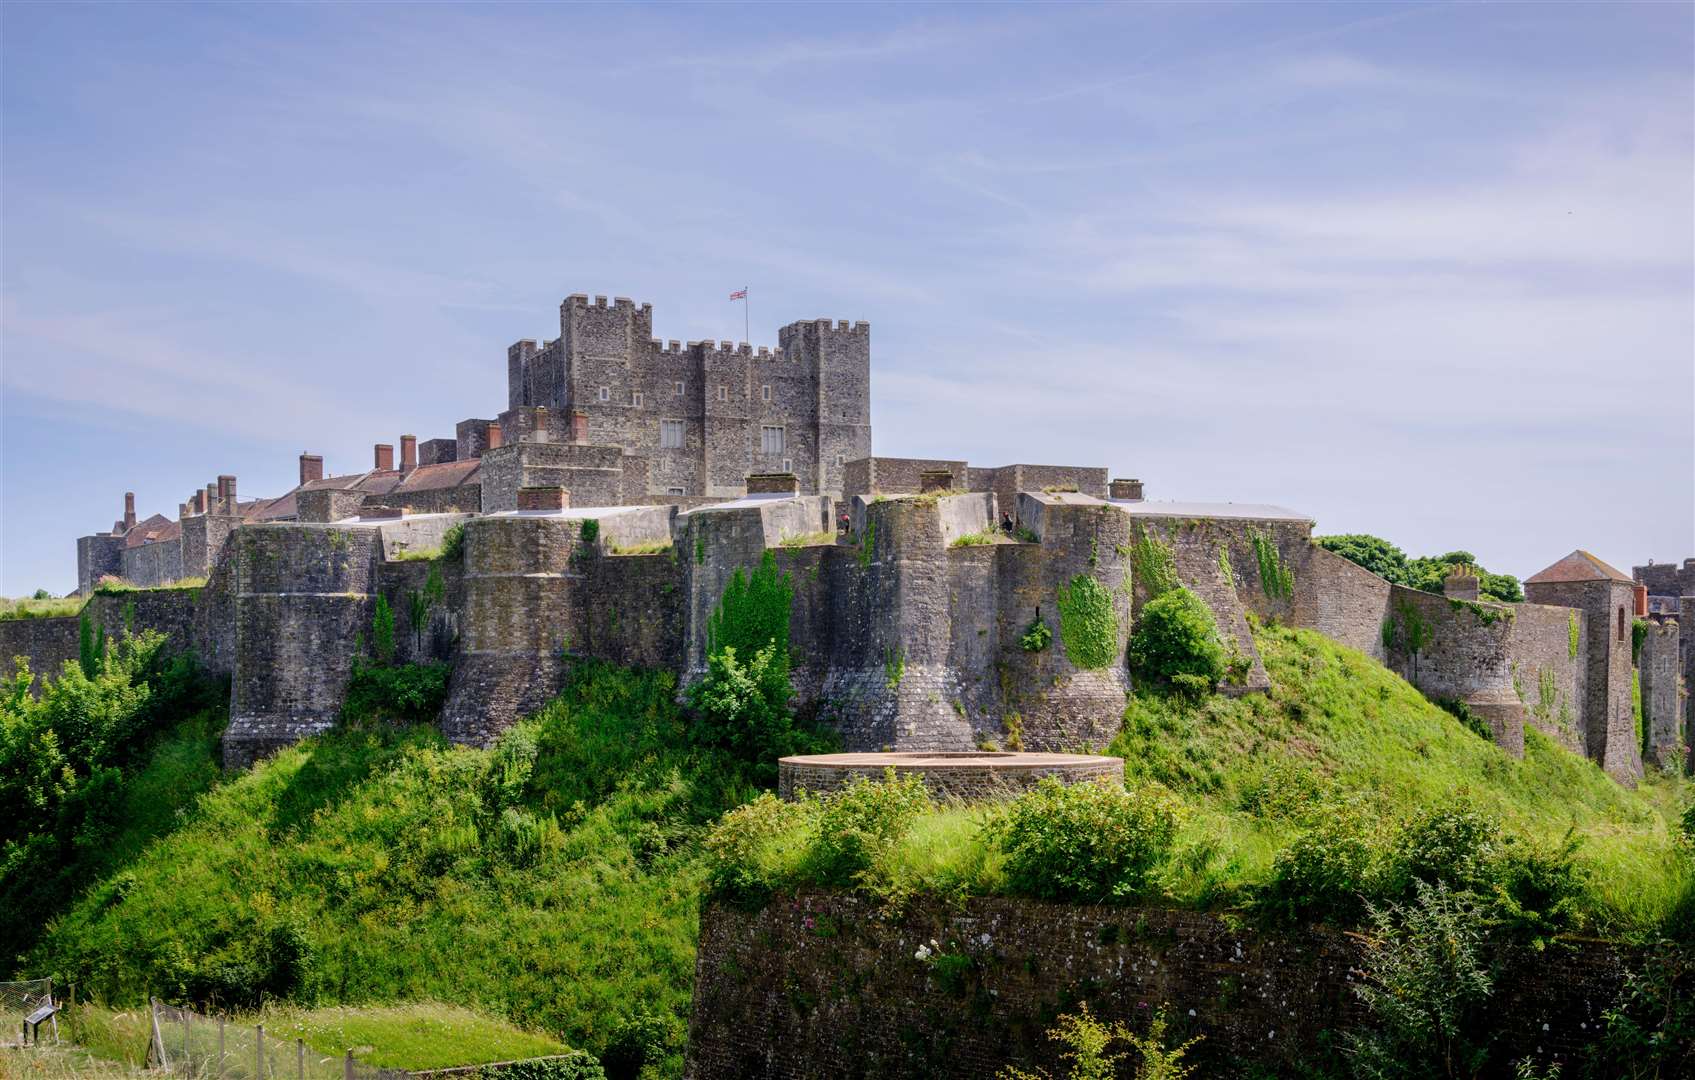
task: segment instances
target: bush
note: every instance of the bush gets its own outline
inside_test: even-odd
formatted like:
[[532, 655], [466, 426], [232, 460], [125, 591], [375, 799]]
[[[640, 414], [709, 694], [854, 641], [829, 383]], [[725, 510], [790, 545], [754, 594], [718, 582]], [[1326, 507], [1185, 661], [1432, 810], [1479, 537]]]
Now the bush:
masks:
[[1177, 676], [1192, 676], [1185, 683], [1192, 687], [1198, 678], [1209, 689], [1220, 681], [1226, 673], [1225, 655], [1212, 612], [1202, 600], [1186, 588], [1178, 587], [1167, 591], [1145, 605], [1130, 641], [1129, 657], [1132, 670], [1144, 677], [1175, 681]]
[[776, 776], [777, 758], [798, 752], [807, 745], [807, 739], [798, 731], [788, 707], [792, 694], [786, 655], [767, 644], [743, 663], [732, 646], [709, 654], [707, 674], [687, 691], [687, 701], [696, 716], [690, 735], [698, 745], [725, 749], [750, 765], [766, 783]]
[[1578, 927], [1582, 921], [1582, 898], [1587, 894], [1591, 875], [1587, 867], [1577, 860], [1582, 838], [1570, 831], [1559, 844], [1518, 837], [1508, 837], [1492, 871], [1495, 914], [1509, 934], [1539, 947], [1552, 935]]
[[1500, 826], [1467, 801], [1455, 805], [1430, 807], [1404, 825], [1397, 840], [1388, 885], [1391, 896], [1404, 901], [1413, 899], [1416, 882], [1482, 895], [1492, 895], [1497, 868], [1496, 863], [1504, 851]]
[[1052, 640], [1052, 632], [1046, 623], [1038, 618], [1032, 621], [1020, 638], [1020, 644], [1024, 651], [1031, 652], [1038, 652], [1043, 651], [1050, 647]]
[[825, 885], [845, 887], [860, 885], [891, 848], [906, 835], [914, 821], [932, 805], [920, 777], [895, 778], [891, 769], [883, 783], [857, 778], [824, 800], [810, 861], [810, 879]]
[[1013, 891], [1037, 898], [1098, 902], [1130, 900], [1149, 891], [1153, 872], [1171, 848], [1178, 823], [1179, 802], [1165, 790], [1149, 785], [1131, 791], [1118, 784], [1088, 783], [1066, 786], [1049, 777], [1008, 805], [1004, 815], [989, 826], [991, 836], [1004, 853], [1006, 880]]
[[1354, 989], [1376, 1021], [1375, 1027], [1349, 1034], [1356, 1074], [1368, 1080], [1437, 1077], [1468, 1077], [1476, 1075], [1486, 1059], [1491, 1025], [1483, 1007], [1492, 991], [1492, 978], [1484, 958], [1484, 918], [1474, 902], [1439, 885], [1431, 886], [1417, 880], [1413, 903], [1371, 909], [1375, 932], [1363, 959], [1363, 977]]
[[675, 1016], [665, 1015], [641, 1014], [622, 1021], [615, 1030], [600, 1060], [608, 1080], [638, 1080], [644, 1069], [661, 1067], [672, 1057], [680, 1054], [685, 1047], [687, 1031]]
[[446, 560], [459, 559], [463, 557], [465, 532], [465, 522], [459, 522], [449, 527], [443, 534], [438, 557]]
[[711, 829], [704, 843], [708, 888], [713, 894], [748, 903], [761, 903], [773, 890], [792, 884], [816, 834], [818, 807], [814, 801], [786, 802], [767, 792], [725, 814]]
[[393, 720], [415, 722], [435, 721], [446, 699], [451, 668], [446, 662], [398, 665], [386, 668], [356, 658], [340, 715], [345, 722], [359, 722], [375, 720]]
[[1276, 855], [1267, 882], [1256, 891], [1255, 904], [1269, 914], [1285, 919], [1325, 919], [1348, 925], [1355, 924], [1377, 892], [1383, 851], [1366, 811], [1355, 807], [1330, 807], [1315, 814], [1313, 824]]
[[485, 1067], [478, 1074], [481, 1080], [606, 1080], [606, 1074], [600, 1062], [591, 1055], [581, 1050], [569, 1050], [564, 1055], [514, 1062], [499, 1068]]
[[751, 575], [744, 575], [740, 567], [734, 572], [708, 622], [708, 651], [713, 652], [733, 648], [743, 657], [751, 657], [761, 648], [771, 647], [782, 654], [786, 672], [792, 602], [792, 586], [789, 574], [778, 571], [773, 551], [767, 549]]

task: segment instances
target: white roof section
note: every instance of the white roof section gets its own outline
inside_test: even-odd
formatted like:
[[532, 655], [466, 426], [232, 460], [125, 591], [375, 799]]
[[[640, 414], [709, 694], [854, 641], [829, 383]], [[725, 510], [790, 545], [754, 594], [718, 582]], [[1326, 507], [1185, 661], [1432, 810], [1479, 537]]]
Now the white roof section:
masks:
[[717, 510], [753, 507], [805, 497], [797, 494], [776, 492], [745, 495], [730, 501], [692, 508], [681, 513], [687, 514], [703, 510]]
[[1314, 519], [1293, 510], [1275, 505], [1225, 502], [1126, 500], [1108, 500], [1113, 504], [1132, 516], [1212, 519], [1281, 521], [1313, 523]]
[[505, 510], [483, 515], [487, 517], [554, 518], [565, 520], [601, 519], [608, 517], [653, 508], [649, 506], [636, 505], [626, 506], [621, 505], [604, 507], [574, 507], [558, 510], [549, 509], [535, 510]]

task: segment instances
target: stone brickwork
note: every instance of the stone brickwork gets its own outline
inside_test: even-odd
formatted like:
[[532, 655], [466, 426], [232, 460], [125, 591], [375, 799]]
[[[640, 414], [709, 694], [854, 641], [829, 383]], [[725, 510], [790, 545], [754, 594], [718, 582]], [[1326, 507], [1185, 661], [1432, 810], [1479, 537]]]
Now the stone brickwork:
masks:
[[1627, 581], [1601, 579], [1576, 581], [1525, 582], [1524, 588], [1528, 602], [1574, 608], [1584, 613], [1584, 701], [1579, 713], [1585, 753], [1615, 779], [1632, 786], [1641, 775], [1641, 750], [1637, 739], [1631, 695], [1632, 675], [1632, 614], [1635, 605], [1634, 586]]
[[1096, 755], [976, 751], [956, 753], [861, 753], [785, 757], [779, 760], [778, 795], [791, 801], [804, 793], [823, 796], [840, 790], [856, 780], [882, 781], [892, 769], [897, 777], [917, 776], [924, 784], [931, 798], [940, 802], [978, 802], [1011, 799], [1049, 777], [1067, 785], [1086, 782], [1124, 783], [1124, 764], [1121, 758]]
[[1652, 595], [1679, 597], [1695, 594], [1695, 558], [1686, 558], [1680, 563], [1651, 563], [1645, 566], [1632, 567], [1632, 577], [1636, 582], [1645, 586]]
[[922, 476], [932, 472], [946, 472], [950, 478], [948, 487], [961, 491], [968, 490], [970, 471], [967, 461], [954, 460], [871, 457], [848, 462], [844, 472], [843, 496], [885, 494], [916, 494], [922, 492]]
[[1644, 758], [1646, 762], [1666, 768], [1686, 769], [1688, 763], [1683, 728], [1683, 698], [1686, 692], [1682, 684], [1679, 650], [1679, 622], [1669, 621], [1651, 625], [1642, 642], [1637, 662], [1645, 737]]
[[645, 461], [645, 486], [651, 494], [738, 496], [749, 473], [795, 472], [804, 492], [840, 492], [845, 462], [870, 455], [869, 325], [817, 320], [794, 323], [780, 330], [778, 350], [713, 342], [660, 342], [652, 337], [652, 306], [625, 299], [571, 295], [560, 306], [560, 337], [539, 347], [529, 339], [513, 344], [507, 355], [508, 410], [544, 408], [556, 416], [581, 416], [580, 428], [569, 436], [577, 441], [618, 448]]
[[[703, 908], [686, 1074], [695, 1080], [947, 1077], [990, 1080], [1007, 1064], [1061, 1070], [1060, 1046], [1046, 1037], [1056, 1017], [1086, 1001], [1097, 1017], [1145, 1031], [1152, 1009], [1165, 1006], [1175, 1038], [1204, 1037], [1187, 1058], [1207, 1078], [1300, 1074], [1366, 1018], [1354, 990], [1363, 946], [1359, 936], [1321, 927], [1259, 932], [1217, 915], [1155, 908], [1115, 908], [995, 898], [907, 903], [893, 916], [877, 902], [844, 895], [811, 893], [777, 897], [759, 911], [712, 903]], [[1590, 1043], [1630, 969], [1643, 961], [1645, 950], [1575, 939], [1537, 953], [1526, 949], [1504, 958], [1490, 1006], [1497, 1038], [1490, 1061], [1573, 1064]]]

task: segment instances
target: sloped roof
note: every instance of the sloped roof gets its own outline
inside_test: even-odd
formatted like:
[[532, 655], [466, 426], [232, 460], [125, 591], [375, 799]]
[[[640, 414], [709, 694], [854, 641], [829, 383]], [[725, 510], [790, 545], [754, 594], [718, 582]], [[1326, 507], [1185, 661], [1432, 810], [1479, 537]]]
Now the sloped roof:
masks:
[[480, 469], [480, 459], [471, 459], [464, 461], [453, 461], [419, 466], [403, 477], [393, 490], [398, 493], [455, 488], [478, 479], [477, 473]]
[[161, 514], [156, 513], [139, 522], [124, 534], [125, 547], [136, 547], [154, 540], [163, 538], [161, 534], [173, 523]]
[[1578, 549], [1548, 567], [1524, 580], [1524, 584], [1560, 583], [1602, 580], [1608, 580], [1634, 585], [1634, 579], [1585, 550]]

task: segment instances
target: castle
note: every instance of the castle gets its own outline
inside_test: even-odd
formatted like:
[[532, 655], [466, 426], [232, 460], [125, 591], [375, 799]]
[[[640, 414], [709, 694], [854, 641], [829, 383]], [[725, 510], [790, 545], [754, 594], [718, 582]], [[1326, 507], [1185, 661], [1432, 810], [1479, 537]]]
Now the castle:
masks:
[[[1138, 609], [1163, 588], [1181, 582], [1210, 605], [1233, 660], [1222, 693], [1254, 693], [1270, 686], [1249, 627], [1250, 616], [1314, 628], [1395, 668], [1432, 698], [1464, 703], [1508, 753], [1520, 753], [1530, 724], [1629, 784], [1643, 769], [1631, 706], [1633, 621], [1647, 609], [1637, 582], [1579, 550], [1526, 581], [1526, 604], [1480, 602], [1476, 579], [1458, 571], [1442, 596], [1394, 585], [1312, 542], [1312, 520], [1277, 506], [1147, 501], [1139, 480], [1111, 479], [1105, 467], [879, 458], [871, 450], [868, 324], [816, 319], [783, 327], [777, 348], [651, 339], [651, 305], [573, 295], [561, 305], [559, 338], [507, 349], [507, 408], [495, 418], [460, 421], [453, 437], [375, 445], [370, 470], [326, 477], [321, 456], [301, 454], [297, 486], [278, 497], [242, 500], [229, 474], [191, 493], [175, 516], [137, 520], [132, 496], [112, 530], [77, 540], [79, 587], [107, 631], [146, 625], [174, 635], [232, 683], [225, 761], [234, 766], [333, 724], [379, 598], [406, 620], [396, 659], [447, 661], [452, 671], [441, 726], [450, 739], [483, 745], [557, 691], [572, 657], [671, 669], [686, 681], [704, 671], [707, 621], [733, 574], [772, 554], [793, 585], [791, 648], [796, 699], [839, 730], [848, 750], [1060, 749], [1105, 742], [1118, 728], [1130, 682], [1124, 654]], [[1649, 754], [1675, 759], [1695, 734], [1682, 684], [1695, 674], [1671, 624], [1672, 660], [1654, 644], [1656, 733]], [[77, 618], [0, 623], [0, 646], [46, 670], [76, 654]], [[104, 578], [146, 587], [204, 578], [204, 586], [109, 593]], [[428, 558], [462, 524], [462, 555]], [[1681, 600], [1685, 624], [1695, 623], [1695, 596]]]

